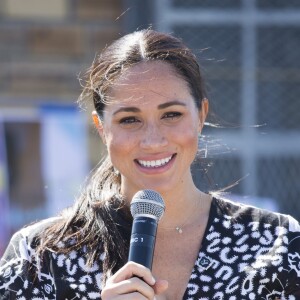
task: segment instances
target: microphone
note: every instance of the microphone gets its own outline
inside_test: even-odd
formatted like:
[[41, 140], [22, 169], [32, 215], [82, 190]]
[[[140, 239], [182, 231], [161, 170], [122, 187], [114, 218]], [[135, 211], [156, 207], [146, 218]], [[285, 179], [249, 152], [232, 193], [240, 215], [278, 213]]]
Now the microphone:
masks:
[[160, 194], [152, 190], [141, 190], [134, 195], [131, 204], [130, 209], [133, 219], [133, 224], [131, 233], [129, 253], [128, 261], [132, 261], [140, 264], [150, 269], [152, 269], [153, 256], [158, 222], [161, 218], [165, 209], [165, 205], [163, 199]]

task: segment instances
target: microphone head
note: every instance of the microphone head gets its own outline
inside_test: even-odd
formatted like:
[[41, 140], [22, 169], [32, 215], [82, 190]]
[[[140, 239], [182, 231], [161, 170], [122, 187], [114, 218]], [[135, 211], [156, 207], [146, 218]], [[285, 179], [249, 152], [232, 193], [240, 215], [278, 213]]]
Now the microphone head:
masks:
[[165, 207], [164, 201], [160, 194], [152, 190], [141, 190], [136, 193], [133, 197], [132, 201], [131, 202], [130, 210], [133, 217], [134, 218], [137, 216], [147, 216], [155, 219], [159, 221], [164, 213]]

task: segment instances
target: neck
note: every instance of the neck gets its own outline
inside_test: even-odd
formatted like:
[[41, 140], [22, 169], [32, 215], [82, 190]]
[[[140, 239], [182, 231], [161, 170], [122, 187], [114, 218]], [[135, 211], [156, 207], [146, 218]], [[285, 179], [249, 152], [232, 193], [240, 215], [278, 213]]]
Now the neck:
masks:
[[[206, 217], [209, 213], [210, 205], [210, 196], [200, 191], [195, 185], [192, 178], [191, 173], [189, 173], [181, 183], [171, 189], [165, 190], [157, 190], [161, 195], [164, 200], [166, 208], [163, 216], [159, 223], [159, 229], [168, 228], [175, 228], [184, 224], [188, 221], [194, 221], [190, 218], [198, 219], [201, 215]], [[128, 205], [130, 205], [130, 202], [135, 193], [139, 190], [137, 187], [121, 186], [121, 193], [125, 196], [128, 201]]]
[[179, 226], [186, 226], [192, 224], [196, 220], [209, 214], [210, 204], [210, 196], [202, 192], [195, 187], [192, 193], [190, 189], [188, 193], [176, 193], [167, 197], [163, 196], [166, 205], [166, 209], [164, 215], [159, 224], [159, 228], [162, 230], [167, 229], [174, 229]]

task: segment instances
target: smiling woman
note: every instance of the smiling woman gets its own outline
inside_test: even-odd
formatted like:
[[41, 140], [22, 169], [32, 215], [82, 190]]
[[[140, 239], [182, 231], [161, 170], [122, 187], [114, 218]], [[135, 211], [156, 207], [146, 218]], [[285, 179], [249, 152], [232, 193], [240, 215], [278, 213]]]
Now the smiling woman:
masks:
[[[106, 147], [108, 155], [95, 171], [85, 189], [72, 207], [59, 216], [24, 228], [14, 235], [0, 264], [0, 289], [5, 300], [14, 297], [21, 299], [147, 299], [169, 300], [188, 299], [264, 299], [279, 296], [283, 299], [295, 299], [300, 297], [300, 272], [297, 265], [300, 255], [300, 224], [290, 216], [264, 211], [257, 208], [234, 203], [202, 192], [195, 185], [190, 169], [198, 149], [198, 138], [201, 133], [209, 108], [202, 76], [194, 54], [178, 39], [170, 35], [150, 30], [143, 30], [124, 36], [105, 49], [95, 60], [87, 74], [87, 83], [80, 98], [81, 103], [94, 103], [93, 121]], [[134, 262], [127, 262], [132, 219], [129, 210], [130, 202], [137, 191], [151, 189], [161, 194], [165, 203], [166, 211], [158, 227], [152, 270]]]
[[106, 106], [105, 110], [102, 114], [102, 119], [96, 125], [109, 153], [110, 160], [114, 166], [121, 174], [121, 194], [131, 198], [135, 192], [141, 189], [153, 189], [161, 193], [167, 201], [168, 197], [165, 193], [182, 193], [182, 189], [188, 188], [191, 192], [195, 188], [189, 172], [190, 166], [195, 158], [198, 148], [198, 136], [202, 129], [207, 111], [207, 100], [203, 100], [203, 108], [199, 111], [187, 83], [177, 74], [175, 69], [168, 62], [141, 62], [123, 73], [120, 79], [116, 79], [108, 94], [111, 101]]

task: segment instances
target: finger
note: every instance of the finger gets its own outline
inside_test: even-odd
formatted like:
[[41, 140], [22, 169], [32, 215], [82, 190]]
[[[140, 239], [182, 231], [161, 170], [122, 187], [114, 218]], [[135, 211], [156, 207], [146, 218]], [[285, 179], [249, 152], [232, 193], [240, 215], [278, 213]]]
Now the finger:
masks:
[[[127, 294], [125, 295], [121, 295], [114, 297], [114, 300], [150, 300], [139, 293], [138, 292], [134, 292], [134, 293]], [[105, 300], [105, 298], [101, 298], [104, 300]]]
[[124, 294], [137, 292], [141, 294], [147, 298], [148, 299], [153, 299], [154, 295], [154, 291], [152, 287], [146, 283], [141, 279], [137, 277], [132, 277], [132, 278], [125, 280], [122, 281], [114, 285], [120, 294]]
[[[149, 300], [138, 292], [135, 292], [133, 293], [122, 295], [118, 295], [113, 297], [114, 300]], [[108, 296], [101, 294], [101, 299], [103, 300], [107, 300], [112, 299], [111, 296]]]
[[110, 297], [114, 295], [118, 295], [131, 294], [138, 293], [145, 297], [146, 299], [150, 299], [152, 300], [155, 294], [153, 288], [146, 283], [141, 279], [136, 277], [132, 277], [132, 278], [125, 280], [122, 281], [118, 283], [114, 283], [105, 287], [103, 291], [103, 295], [107, 297]]
[[168, 288], [168, 281], [166, 280], [156, 280], [156, 282], [154, 286], [153, 287], [155, 294], [156, 295], [158, 295], [164, 293]]
[[142, 278], [144, 281], [150, 285], [154, 285], [155, 284], [155, 280], [150, 270], [142, 265], [138, 264], [134, 262], [129, 262], [126, 264], [120, 269], [108, 280], [112, 283], [117, 283], [135, 276], [138, 277]]

